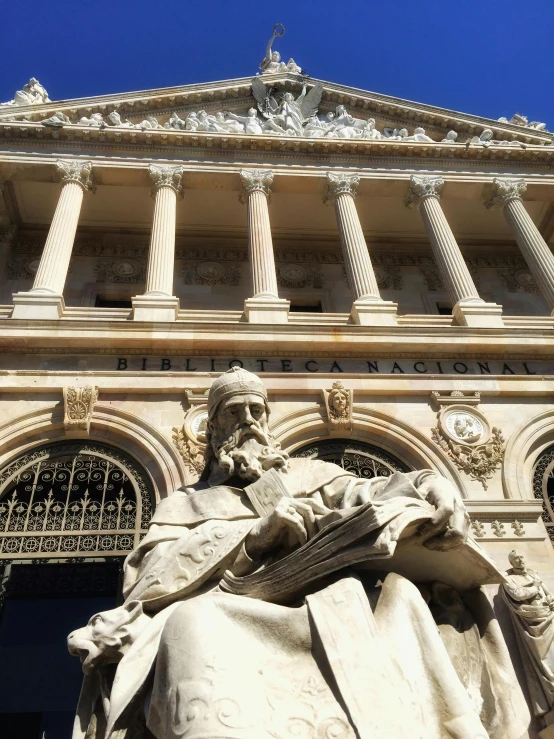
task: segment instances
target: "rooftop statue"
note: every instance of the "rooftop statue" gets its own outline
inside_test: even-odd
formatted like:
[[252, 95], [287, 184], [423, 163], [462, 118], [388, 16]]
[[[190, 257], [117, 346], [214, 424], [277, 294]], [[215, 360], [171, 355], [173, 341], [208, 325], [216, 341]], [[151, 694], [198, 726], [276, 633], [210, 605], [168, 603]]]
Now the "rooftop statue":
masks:
[[321, 100], [323, 88], [319, 82], [308, 92], [305, 82], [301, 93], [296, 100], [292, 93], [288, 92], [277, 96], [273, 87], [267, 87], [258, 76], [252, 79], [252, 92], [258, 104], [258, 108], [263, 117], [268, 121], [268, 127], [279, 133], [298, 136], [302, 136], [304, 123], [317, 114], [319, 104]]
[[546, 131], [546, 123], [541, 122], [537, 121], [533, 121], [529, 122], [527, 117], [518, 113], [516, 113], [509, 119], [503, 116], [497, 119], [500, 122], [505, 123], [532, 128], [539, 131]]
[[285, 27], [281, 24], [276, 24], [273, 29], [273, 33], [267, 45], [265, 57], [260, 64], [260, 68], [264, 74], [283, 72], [288, 72], [296, 74], [301, 74], [302, 70], [295, 62], [292, 57], [287, 64], [281, 61], [281, 57], [279, 52], [273, 50], [272, 46], [276, 38], [282, 37], [285, 33]]
[[[429, 469], [364, 480], [336, 465], [308, 458], [289, 458], [269, 431], [268, 395], [258, 376], [237, 367], [215, 379], [208, 395], [205, 466], [198, 483], [173, 492], [158, 504], [147, 535], [125, 561], [123, 605], [93, 616], [87, 625], [68, 636], [69, 651], [80, 657], [85, 675], [73, 739], [135, 739], [152, 735], [157, 739], [285, 739], [289, 737], [352, 739], [400, 739], [416, 735], [421, 739], [521, 739], [530, 718], [492, 611], [476, 585], [501, 580], [503, 576], [468, 536], [469, 518], [458, 490], [441, 475]], [[431, 611], [435, 608], [446, 633], [442, 639]], [[437, 580], [440, 572], [443, 588], [413, 584]]]
[[39, 83], [37, 79], [33, 77], [28, 83], [24, 85], [22, 90], [18, 90], [15, 94], [13, 100], [3, 104], [4, 105], [15, 105], [19, 106], [46, 103], [51, 102], [48, 96], [46, 89]]

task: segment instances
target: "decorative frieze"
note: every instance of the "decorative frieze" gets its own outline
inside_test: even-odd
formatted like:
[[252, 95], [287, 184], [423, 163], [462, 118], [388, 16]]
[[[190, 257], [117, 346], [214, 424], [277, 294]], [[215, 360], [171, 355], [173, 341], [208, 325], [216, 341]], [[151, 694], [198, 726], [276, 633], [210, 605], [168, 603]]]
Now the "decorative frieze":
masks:
[[[374, 271], [378, 286], [380, 290], [384, 290], [388, 289], [395, 290], [403, 290], [403, 280], [399, 267], [390, 265], [392, 266], [374, 266]], [[342, 275], [347, 284], [349, 285], [348, 276], [345, 268], [343, 267]], [[378, 260], [376, 258], [374, 263], [379, 264]]]
[[432, 391], [430, 397], [430, 401], [433, 406], [439, 410], [444, 407], [447, 407], [453, 405], [458, 405], [461, 403], [467, 406], [475, 406], [479, 404], [481, 400], [480, 392], [476, 391], [472, 392], [472, 391], [465, 392], [460, 390], [455, 390], [447, 394], [442, 394], [438, 391]]
[[83, 387], [67, 386], [63, 386], [64, 408], [64, 427], [66, 431], [84, 431], [88, 434], [89, 432], [94, 406], [98, 398], [98, 388], [94, 386], [88, 385]]
[[302, 288], [306, 287], [315, 288], [321, 288], [323, 283], [321, 274], [317, 265], [306, 265], [305, 264], [283, 264], [278, 267], [277, 272], [277, 279], [279, 287], [290, 288]]
[[420, 271], [429, 292], [445, 291], [446, 287], [437, 266], [431, 265], [420, 266]]
[[109, 261], [98, 261], [95, 268], [95, 279], [97, 283], [122, 283], [129, 284], [144, 283], [146, 278], [146, 271], [145, 264], [134, 260], [126, 259], [121, 260]]
[[17, 256], [9, 261], [6, 266], [6, 273], [7, 279], [33, 279], [37, 271], [40, 261], [40, 254], [28, 257], [22, 256]]
[[498, 277], [508, 291], [514, 293], [518, 292], [533, 293], [540, 293], [539, 288], [530, 271], [526, 269], [517, 269], [511, 268], [509, 269], [501, 269], [497, 270]]
[[213, 261], [185, 265], [182, 270], [183, 280], [185, 284], [193, 284], [211, 286], [226, 285], [235, 286], [240, 284], [242, 273], [241, 268], [236, 265], [217, 262]]

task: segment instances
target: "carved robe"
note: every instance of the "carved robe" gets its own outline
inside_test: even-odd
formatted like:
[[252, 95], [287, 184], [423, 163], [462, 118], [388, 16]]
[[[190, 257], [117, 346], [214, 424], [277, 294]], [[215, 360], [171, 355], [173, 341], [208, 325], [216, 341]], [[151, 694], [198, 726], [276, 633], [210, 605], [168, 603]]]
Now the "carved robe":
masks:
[[[490, 657], [499, 665], [495, 695], [505, 695], [504, 703], [487, 703], [486, 729], [450, 660], [429, 609], [416, 586], [397, 573], [388, 574], [377, 588], [374, 579], [341, 567], [345, 553], [332, 555], [335, 564], [303, 593], [283, 604], [223, 591], [222, 576], [229, 570], [239, 580], [250, 564], [243, 543], [258, 516], [256, 509], [266, 494], [270, 496], [278, 478], [286, 494], [303, 498], [316, 497], [333, 511], [360, 507], [369, 520], [364, 555], [378, 571], [392, 557], [403, 534], [413, 523], [431, 515], [432, 508], [418, 492], [419, 482], [435, 472], [395, 473], [392, 477], [361, 480], [330, 463], [292, 458], [287, 472], [268, 471], [254, 486], [257, 495], [233, 487], [197, 485], [195, 492], [177, 492], [159, 504], [147, 536], [126, 561], [124, 592], [127, 601], [139, 600], [153, 618], [118, 665], [110, 696], [107, 738], [139, 736], [130, 726], [134, 705], [144, 703], [146, 724], [156, 739], [283, 739], [287, 737], [351, 739], [400, 739], [408, 735], [422, 739], [519, 739], [528, 725], [529, 715], [516, 682], [502, 638], [496, 635]], [[84, 708], [73, 737], [84, 736], [88, 720]]]

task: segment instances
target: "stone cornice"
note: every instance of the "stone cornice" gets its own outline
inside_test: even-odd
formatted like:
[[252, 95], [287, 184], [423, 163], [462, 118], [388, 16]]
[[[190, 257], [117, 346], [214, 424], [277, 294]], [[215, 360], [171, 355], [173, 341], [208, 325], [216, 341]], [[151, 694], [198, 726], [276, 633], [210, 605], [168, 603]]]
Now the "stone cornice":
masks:
[[134, 151], [142, 156], [151, 152], [164, 152], [181, 156], [213, 151], [232, 157], [237, 153], [258, 152], [266, 155], [319, 159], [323, 156], [332, 156], [347, 160], [364, 157], [393, 161], [424, 159], [443, 162], [462, 161], [469, 164], [473, 161], [528, 163], [551, 167], [554, 160], [554, 146], [528, 146], [524, 148], [498, 145], [487, 147], [476, 145], [392, 141], [386, 140], [354, 140], [266, 136], [260, 135], [205, 133], [163, 129], [156, 129], [144, 131], [112, 127], [101, 129], [77, 125], [56, 129], [29, 122], [5, 122], [0, 121], [0, 150], [9, 153], [9, 142], [18, 141], [18, 155], [22, 150], [22, 143], [27, 139], [34, 152], [42, 147], [60, 152], [78, 145], [82, 152], [84, 144], [96, 153], [100, 148], [110, 152], [119, 150]]

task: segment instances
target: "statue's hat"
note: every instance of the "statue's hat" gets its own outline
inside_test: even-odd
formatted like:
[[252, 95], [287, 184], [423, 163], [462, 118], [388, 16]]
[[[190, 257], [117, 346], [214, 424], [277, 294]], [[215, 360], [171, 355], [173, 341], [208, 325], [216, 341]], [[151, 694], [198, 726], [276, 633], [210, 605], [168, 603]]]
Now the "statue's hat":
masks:
[[210, 389], [207, 402], [208, 416], [211, 420], [215, 412], [221, 401], [233, 395], [238, 395], [255, 394], [261, 396], [267, 404], [267, 392], [262, 382], [258, 376], [240, 367], [234, 367], [224, 373], [214, 381]]

